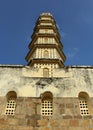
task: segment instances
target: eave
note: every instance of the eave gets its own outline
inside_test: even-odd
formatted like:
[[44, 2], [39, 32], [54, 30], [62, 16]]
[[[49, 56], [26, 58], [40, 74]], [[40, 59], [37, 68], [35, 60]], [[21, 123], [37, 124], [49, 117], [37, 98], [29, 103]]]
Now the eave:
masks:
[[58, 46], [59, 45], [51, 44], [35, 44], [32, 49], [33, 50], [30, 50], [25, 59], [28, 61], [29, 61], [29, 59], [32, 55], [36, 48], [56, 48], [60, 55], [64, 63], [65, 59], [66, 61], [66, 56], [65, 55]]
[[47, 59], [45, 58], [41, 59], [37, 58], [36, 59], [32, 59], [28, 64], [30, 66], [32, 66], [36, 63], [40, 63], [40, 64], [44, 63], [48, 64], [46, 63], [50, 64], [54, 64], [58, 63], [60, 67], [64, 67], [64, 65], [62, 61], [58, 59], [49, 59], [51, 58]]

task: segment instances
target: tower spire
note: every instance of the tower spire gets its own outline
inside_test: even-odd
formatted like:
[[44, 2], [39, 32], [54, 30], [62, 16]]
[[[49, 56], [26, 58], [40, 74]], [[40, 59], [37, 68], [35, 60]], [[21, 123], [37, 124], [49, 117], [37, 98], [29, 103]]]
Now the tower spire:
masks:
[[31, 37], [32, 39], [32, 40], [29, 45], [29, 49], [30, 49], [26, 57], [26, 61], [27, 60], [29, 66], [44, 68], [59, 68], [64, 67], [64, 61], [66, 60], [66, 56], [64, 54], [62, 50], [63, 46], [60, 40], [60, 35], [58, 31], [58, 29], [56, 25], [56, 23], [53, 17], [50, 13], [42, 13], [39, 17], [36, 22], [36, 24], [34, 28], [34, 31]]

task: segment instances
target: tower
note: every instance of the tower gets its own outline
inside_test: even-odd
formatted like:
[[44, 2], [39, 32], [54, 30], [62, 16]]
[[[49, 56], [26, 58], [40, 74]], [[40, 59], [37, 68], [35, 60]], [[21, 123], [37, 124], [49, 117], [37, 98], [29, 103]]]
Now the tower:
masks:
[[33, 67], [36, 68], [42, 68], [44, 77], [49, 77], [49, 75], [52, 76], [53, 67], [54, 68], [59, 68], [64, 67], [64, 62], [66, 59], [66, 57], [62, 51], [63, 46], [60, 40], [60, 35], [58, 31], [58, 29], [56, 25], [56, 23], [53, 17], [50, 13], [42, 13], [37, 20], [34, 30], [34, 31], [31, 37], [32, 39], [32, 40], [29, 45], [29, 48], [30, 50], [26, 57], [26, 59], [28, 63], [28, 65]]

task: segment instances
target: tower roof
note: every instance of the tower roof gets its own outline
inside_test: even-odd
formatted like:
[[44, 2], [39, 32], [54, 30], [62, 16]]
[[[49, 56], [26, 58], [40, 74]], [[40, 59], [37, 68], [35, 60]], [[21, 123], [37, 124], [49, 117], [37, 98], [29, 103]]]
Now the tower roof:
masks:
[[53, 17], [51, 13], [47, 12], [48, 13], [44, 12], [46, 13], [41, 13], [40, 16], [52, 16]]
[[[33, 33], [31, 37], [32, 39], [29, 45], [29, 47], [30, 51], [28, 53], [26, 57], [26, 59], [28, 63], [28, 65], [34, 66], [32, 65], [37, 64], [37, 62], [41, 64], [41, 63], [48, 64], [52, 63], [54, 64], [58, 64], [59, 67], [63, 67], [64, 66], [64, 62], [66, 59], [66, 57], [62, 51], [63, 46], [60, 40], [60, 35], [58, 31], [58, 29], [56, 25], [56, 22], [52, 15], [53, 14], [47, 13], [41, 13], [36, 22], [36, 25], [35, 25]], [[46, 53], [48, 54], [45, 54]]]

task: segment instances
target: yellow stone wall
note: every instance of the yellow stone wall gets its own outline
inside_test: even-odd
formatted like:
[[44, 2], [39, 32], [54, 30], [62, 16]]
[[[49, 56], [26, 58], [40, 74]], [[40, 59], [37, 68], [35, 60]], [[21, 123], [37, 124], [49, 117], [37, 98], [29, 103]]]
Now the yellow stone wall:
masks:
[[[60, 69], [53, 69], [53, 76], [47, 78], [43, 77], [42, 72], [42, 68], [40, 69], [36, 68], [32, 68], [28, 66], [10, 65], [1, 65], [0, 68], [0, 130], [75, 130], [73, 129], [80, 130], [93, 130], [93, 69], [92, 67], [82, 66], [65, 67]], [[52, 117], [43, 117], [41, 113], [42, 107], [41, 108], [42, 100], [42, 94], [45, 92], [51, 92], [53, 95], [53, 113]], [[15, 115], [13, 116], [9, 115], [11, 116], [5, 114], [7, 100], [7, 96], [6, 96], [9, 91], [13, 91], [17, 93], [16, 104]], [[88, 103], [89, 115], [83, 117], [80, 113], [79, 98], [79, 94], [80, 92], [84, 92], [88, 94], [89, 96]]]
[[[87, 116], [83, 116], [83, 117], [80, 115], [79, 108], [78, 98], [53, 98], [53, 115], [50, 119], [49, 117], [43, 118], [41, 115], [41, 97], [37, 98], [29, 98], [23, 97], [25, 98], [19, 97], [17, 98], [16, 102], [17, 104], [15, 112], [15, 116], [8, 116], [4, 115], [6, 99], [3, 97], [1, 99], [0, 97], [0, 130], [75, 130], [73, 129], [80, 130], [92, 130], [93, 126], [93, 120], [92, 115]], [[93, 102], [91, 102], [91, 105], [93, 105]], [[93, 100], [92, 97], [91, 100]]]

